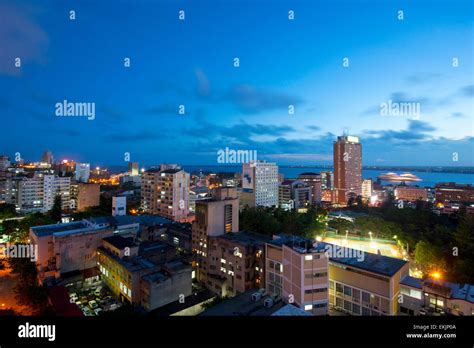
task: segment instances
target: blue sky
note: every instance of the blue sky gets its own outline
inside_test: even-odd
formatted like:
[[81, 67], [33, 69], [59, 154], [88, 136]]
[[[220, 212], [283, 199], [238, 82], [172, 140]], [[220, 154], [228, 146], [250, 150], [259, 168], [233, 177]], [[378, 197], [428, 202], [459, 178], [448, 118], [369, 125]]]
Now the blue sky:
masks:
[[[332, 141], [345, 131], [360, 137], [363, 147], [363, 165], [425, 165], [474, 166], [474, 6], [472, 1], [331, 1], [235, 0], [215, 1], [146, 0], [58, 1], [0, 1], [0, 113], [2, 121], [0, 152], [12, 156], [17, 151], [27, 160], [39, 159], [44, 149], [51, 149], [57, 159], [70, 157], [95, 164], [123, 165], [124, 153], [129, 151], [132, 160], [146, 163], [175, 162], [186, 164], [216, 164], [218, 149], [257, 150], [259, 158], [283, 164], [332, 164]], [[90, 121], [83, 117], [55, 117], [55, 103], [64, 101], [96, 103], [96, 118]], [[420, 103], [419, 117], [380, 115], [380, 105], [389, 101]], [[178, 10], [185, 10], [185, 22], [178, 19]], [[22, 58], [22, 67], [14, 66], [16, 56]], [[132, 59], [128, 69], [122, 64], [125, 57]], [[69, 20], [69, 10], [75, 10], [76, 20]], [[295, 20], [288, 20], [288, 10], [294, 10]], [[295, 114], [288, 114], [288, 105], [295, 105]], [[178, 113], [179, 105], [185, 105], [185, 116]], [[240, 58], [240, 67], [234, 67], [234, 57]], [[404, 20], [397, 19], [399, 9], [403, 11]], [[343, 67], [344, 57], [349, 58], [349, 67]], [[453, 68], [453, 58], [457, 58], [459, 65]], [[459, 161], [452, 161], [455, 152]]]

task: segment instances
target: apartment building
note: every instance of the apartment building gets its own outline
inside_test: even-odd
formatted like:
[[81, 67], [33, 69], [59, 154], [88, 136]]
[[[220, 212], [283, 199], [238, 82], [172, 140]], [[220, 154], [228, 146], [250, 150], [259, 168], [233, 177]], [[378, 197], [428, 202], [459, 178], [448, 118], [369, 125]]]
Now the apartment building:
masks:
[[469, 184], [459, 184], [452, 182], [446, 183], [440, 183], [435, 186], [435, 194], [436, 202], [444, 203], [445, 202], [453, 202], [474, 203], [474, 187]]
[[142, 207], [145, 212], [151, 214], [156, 214], [175, 221], [185, 221], [189, 213], [189, 199], [190, 175], [178, 167], [166, 169], [159, 168], [151, 169], [143, 173], [141, 183]]
[[305, 172], [300, 174], [299, 173], [298, 180], [305, 182], [312, 188], [311, 195], [312, 193], [312, 205], [316, 205], [321, 203], [322, 193], [323, 182], [322, 181], [322, 177], [320, 173]]
[[217, 188], [212, 191], [212, 197], [201, 201], [196, 202], [196, 210], [195, 219], [192, 225], [192, 251], [195, 256], [195, 262], [197, 274], [197, 279], [203, 283], [207, 282], [208, 261], [209, 251], [208, 253], [209, 238], [231, 233], [239, 232], [239, 200], [237, 196], [236, 188]]
[[328, 259], [325, 253], [324, 245], [315, 243], [310, 240], [298, 237], [286, 235], [278, 235], [272, 240], [266, 243], [265, 250], [265, 264], [266, 284], [265, 289], [270, 295], [274, 296], [276, 300], [281, 299], [287, 303], [293, 304], [306, 311], [314, 315], [324, 315], [328, 314], [328, 290], [329, 286], [328, 267]]
[[209, 238], [207, 263], [208, 261], [208, 265], [206, 281], [206, 287], [221, 296], [234, 296], [256, 288], [263, 288], [265, 276], [265, 259], [264, 255], [265, 247], [265, 242], [269, 239], [268, 237], [246, 232], [235, 232]]
[[71, 209], [80, 212], [84, 211], [88, 208], [98, 206], [100, 205], [100, 184], [88, 183], [78, 183], [71, 185]]

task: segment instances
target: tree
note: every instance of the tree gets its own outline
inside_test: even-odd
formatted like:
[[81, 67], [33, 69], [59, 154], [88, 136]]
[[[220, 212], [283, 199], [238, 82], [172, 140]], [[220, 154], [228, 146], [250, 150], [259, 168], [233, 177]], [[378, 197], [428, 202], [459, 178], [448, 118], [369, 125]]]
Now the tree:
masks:
[[419, 269], [425, 274], [429, 273], [434, 270], [446, 270], [446, 261], [444, 260], [442, 250], [436, 246], [430, 243], [425, 240], [420, 240], [416, 245], [414, 254], [416, 263]]
[[62, 199], [60, 194], [57, 194], [54, 199], [53, 207], [52, 208], [49, 213], [51, 218], [56, 222], [60, 222], [62, 217]]
[[16, 212], [15, 205], [11, 204], [0, 204], [0, 221], [6, 219], [11, 218], [16, 216]]

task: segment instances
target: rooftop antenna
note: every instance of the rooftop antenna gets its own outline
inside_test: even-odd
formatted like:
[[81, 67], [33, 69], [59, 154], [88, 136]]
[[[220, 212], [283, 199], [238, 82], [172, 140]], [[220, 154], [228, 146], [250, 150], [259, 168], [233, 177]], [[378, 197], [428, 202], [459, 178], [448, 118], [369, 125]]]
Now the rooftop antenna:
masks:
[[349, 134], [349, 128], [345, 127], [343, 130], [343, 134], [344, 136], [348, 136]]

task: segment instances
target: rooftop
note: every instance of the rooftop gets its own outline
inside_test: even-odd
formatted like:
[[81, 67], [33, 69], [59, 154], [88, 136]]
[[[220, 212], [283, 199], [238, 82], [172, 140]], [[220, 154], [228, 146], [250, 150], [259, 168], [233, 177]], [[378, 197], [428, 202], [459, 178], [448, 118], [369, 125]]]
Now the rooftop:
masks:
[[110, 244], [118, 249], [125, 249], [126, 247], [130, 247], [135, 246], [135, 242], [134, 244], [133, 238], [126, 238], [122, 236], [118, 235], [114, 235], [114, 236], [107, 237], [102, 240]]
[[37, 236], [40, 237], [48, 236], [53, 234], [58, 236], [65, 235], [70, 235], [78, 233], [93, 232], [102, 230], [105, 228], [96, 228], [90, 225], [83, 221], [78, 221], [76, 222], [62, 223], [47, 225], [31, 227], [32, 232]]
[[283, 307], [286, 304], [281, 300], [269, 308], [264, 306], [264, 300], [269, 296], [262, 296], [261, 300], [255, 301], [252, 298], [252, 294], [258, 291], [256, 288], [228, 299], [226, 299], [201, 313], [200, 316], [269, 316]]
[[270, 241], [270, 238], [267, 236], [245, 231], [238, 231], [240, 232], [228, 233], [227, 233], [217, 237], [215, 238], [227, 239], [225, 240], [233, 241], [239, 244], [250, 245], [256, 245], [263, 244]]

